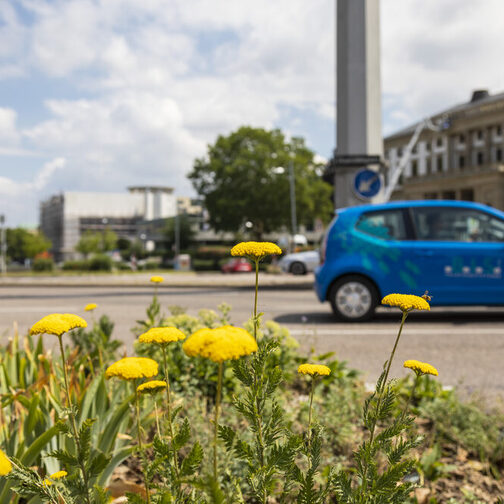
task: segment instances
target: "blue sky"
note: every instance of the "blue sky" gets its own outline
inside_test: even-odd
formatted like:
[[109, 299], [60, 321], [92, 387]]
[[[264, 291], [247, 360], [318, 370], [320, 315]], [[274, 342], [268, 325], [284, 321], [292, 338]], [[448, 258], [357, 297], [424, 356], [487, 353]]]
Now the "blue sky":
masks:
[[[8, 225], [37, 225], [39, 201], [64, 190], [124, 191], [128, 185], [172, 185], [180, 196], [194, 194], [186, 177], [195, 158], [204, 155], [208, 144], [244, 124], [268, 128], [279, 127], [288, 135], [302, 136], [316, 153], [328, 159], [335, 147], [334, 0], [248, 0], [169, 0], [5, 0], [0, 3], [0, 212], [6, 215]], [[448, 106], [467, 100], [473, 88], [487, 87], [492, 92], [504, 91], [504, 67], [499, 64], [504, 46], [504, 3], [500, 0], [381, 0], [383, 128], [386, 134]]]

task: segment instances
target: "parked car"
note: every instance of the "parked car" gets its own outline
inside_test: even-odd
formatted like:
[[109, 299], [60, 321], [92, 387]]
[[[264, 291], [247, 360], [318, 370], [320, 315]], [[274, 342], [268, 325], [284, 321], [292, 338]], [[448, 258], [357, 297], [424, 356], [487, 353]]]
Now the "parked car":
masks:
[[313, 272], [316, 267], [320, 264], [320, 255], [318, 250], [314, 250], [310, 251], [307, 251], [283, 255], [278, 264], [285, 273], [291, 273], [295, 275], [303, 275], [309, 272]]
[[221, 271], [224, 273], [233, 273], [248, 272], [252, 272], [253, 270], [251, 263], [245, 258], [232, 258], [225, 262], [221, 267]]
[[504, 305], [504, 283], [502, 274], [504, 255], [504, 212], [476, 203], [457, 201], [423, 200], [351, 207], [338, 210], [324, 238], [321, 250], [321, 264], [315, 271], [315, 289], [320, 302], [329, 301], [334, 312], [339, 318], [349, 321], [361, 321], [371, 318], [382, 297], [390, 293], [409, 293], [421, 296], [427, 291], [433, 305], [441, 306], [452, 305]]

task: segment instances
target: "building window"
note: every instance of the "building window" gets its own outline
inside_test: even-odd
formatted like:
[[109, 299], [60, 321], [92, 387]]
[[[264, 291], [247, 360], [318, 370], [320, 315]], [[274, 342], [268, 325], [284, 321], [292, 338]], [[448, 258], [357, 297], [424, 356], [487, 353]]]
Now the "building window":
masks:
[[418, 175], [418, 162], [415, 160], [413, 160], [411, 164], [411, 176], [413, 177], [417, 177]]
[[443, 143], [443, 141], [442, 137], [438, 137], [436, 143], [437, 147], [442, 147]]
[[465, 156], [461, 155], [460, 157], [459, 155], [459, 164], [458, 162], [459, 169], [463, 169], [465, 166]]
[[430, 152], [431, 148], [430, 140], [429, 142], [428, 140], [425, 144], [426, 152]]
[[437, 199], [438, 199], [438, 193], [434, 192], [426, 192], [428, 193], [424, 193], [424, 199], [428, 200]]
[[496, 134], [497, 136], [501, 136], [502, 134], [502, 127], [503, 126], [500, 125], [496, 126]]
[[415, 144], [412, 149], [412, 153], [415, 154], [418, 152], [418, 144]]
[[450, 191], [443, 191], [442, 194], [442, 199], [447, 200], [454, 200], [456, 199], [456, 195], [455, 191]]
[[474, 201], [474, 190], [471, 188], [465, 188], [467, 189], [462, 189], [460, 193], [460, 199], [464, 201]]
[[496, 161], [498, 162], [502, 162], [503, 158], [503, 153], [501, 148], [497, 148], [496, 151]]
[[399, 185], [403, 185], [404, 181], [404, 178], [403, 174], [401, 174], [398, 181]]
[[477, 138], [478, 140], [482, 140], [483, 138], [483, 132], [482, 130], [478, 130], [477, 133]]
[[483, 165], [484, 161], [484, 156], [483, 152], [478, 152], [477, 155], [477, 165]]
[[436, 171], [439, 173], [443, 171], [443, 160], [442, 156], [438, 156], [436, 160]]
[[464, 144], [465, 142], [465, 136], [464, 134], [460, 134], [458, 140], [459, 144]]
[[401, 157], [402, 157], [403, 153], [403, 149], [404, 148], [400, 147], [397, 152], [398, 152], [398, 156]]

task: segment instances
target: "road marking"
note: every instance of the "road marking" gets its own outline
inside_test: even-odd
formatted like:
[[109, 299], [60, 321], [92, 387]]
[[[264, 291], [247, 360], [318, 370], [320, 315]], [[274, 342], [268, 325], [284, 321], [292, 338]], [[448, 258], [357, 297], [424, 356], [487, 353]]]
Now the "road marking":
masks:
[[70, 312], [76, 312], [82, 310], [82, 306], [77, 307], [75, 306], [64, 306], [66, 307], [52, 305], [51, 307], [22, 307], [18, 306], [10, 307], [0, 307], [0, 313], [37, 313], [45, 313]]
[[[308, 327], [301, 329], [291, 329], [289, 330], [292, 335], [297, 335], [309, 333], [316, 333], [319, 335], [361, 335], [367, 332], [374, 334], [389, 334], [394, 333], [395, 329], [392, 327], [387, 329], [385, 328], [367, 328], [365, 327], [357, 329], [337, 328], [332, 329], [318, 328], [316, 326]], [[444, 327], [431, 327], [413, 328], [409, 327], [404, 329], [404, 332], [418, 334], [424, 334], [428, 331], [434, 331], [443, 332], [443, 334], [458, 335], [465, 334], [469, 335], [484, 334], [499, 334], [504, 332], [504, 329], [500, 327], [490, 328], [464, 328], [452, 327], [448, 328]]]

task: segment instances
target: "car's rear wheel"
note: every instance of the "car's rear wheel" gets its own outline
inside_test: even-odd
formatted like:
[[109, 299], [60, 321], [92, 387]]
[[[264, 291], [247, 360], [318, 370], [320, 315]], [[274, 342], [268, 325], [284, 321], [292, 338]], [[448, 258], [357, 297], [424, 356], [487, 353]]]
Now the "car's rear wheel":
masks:
[[373, 283], [364, 277], [357, 275], [349, 275], [338, 280], [331, 288], [329, 294], [329, 299], [333, 312], [339, 319], [351, 322], [358, 322], [371, 319], [378, 302], [378, 295], [377, 290]]
[[290, 272], [294, 275], [302, 275], [306, 274], [306, 268], [304, 264], [298, 261], [295, 262], [290, 265]]

